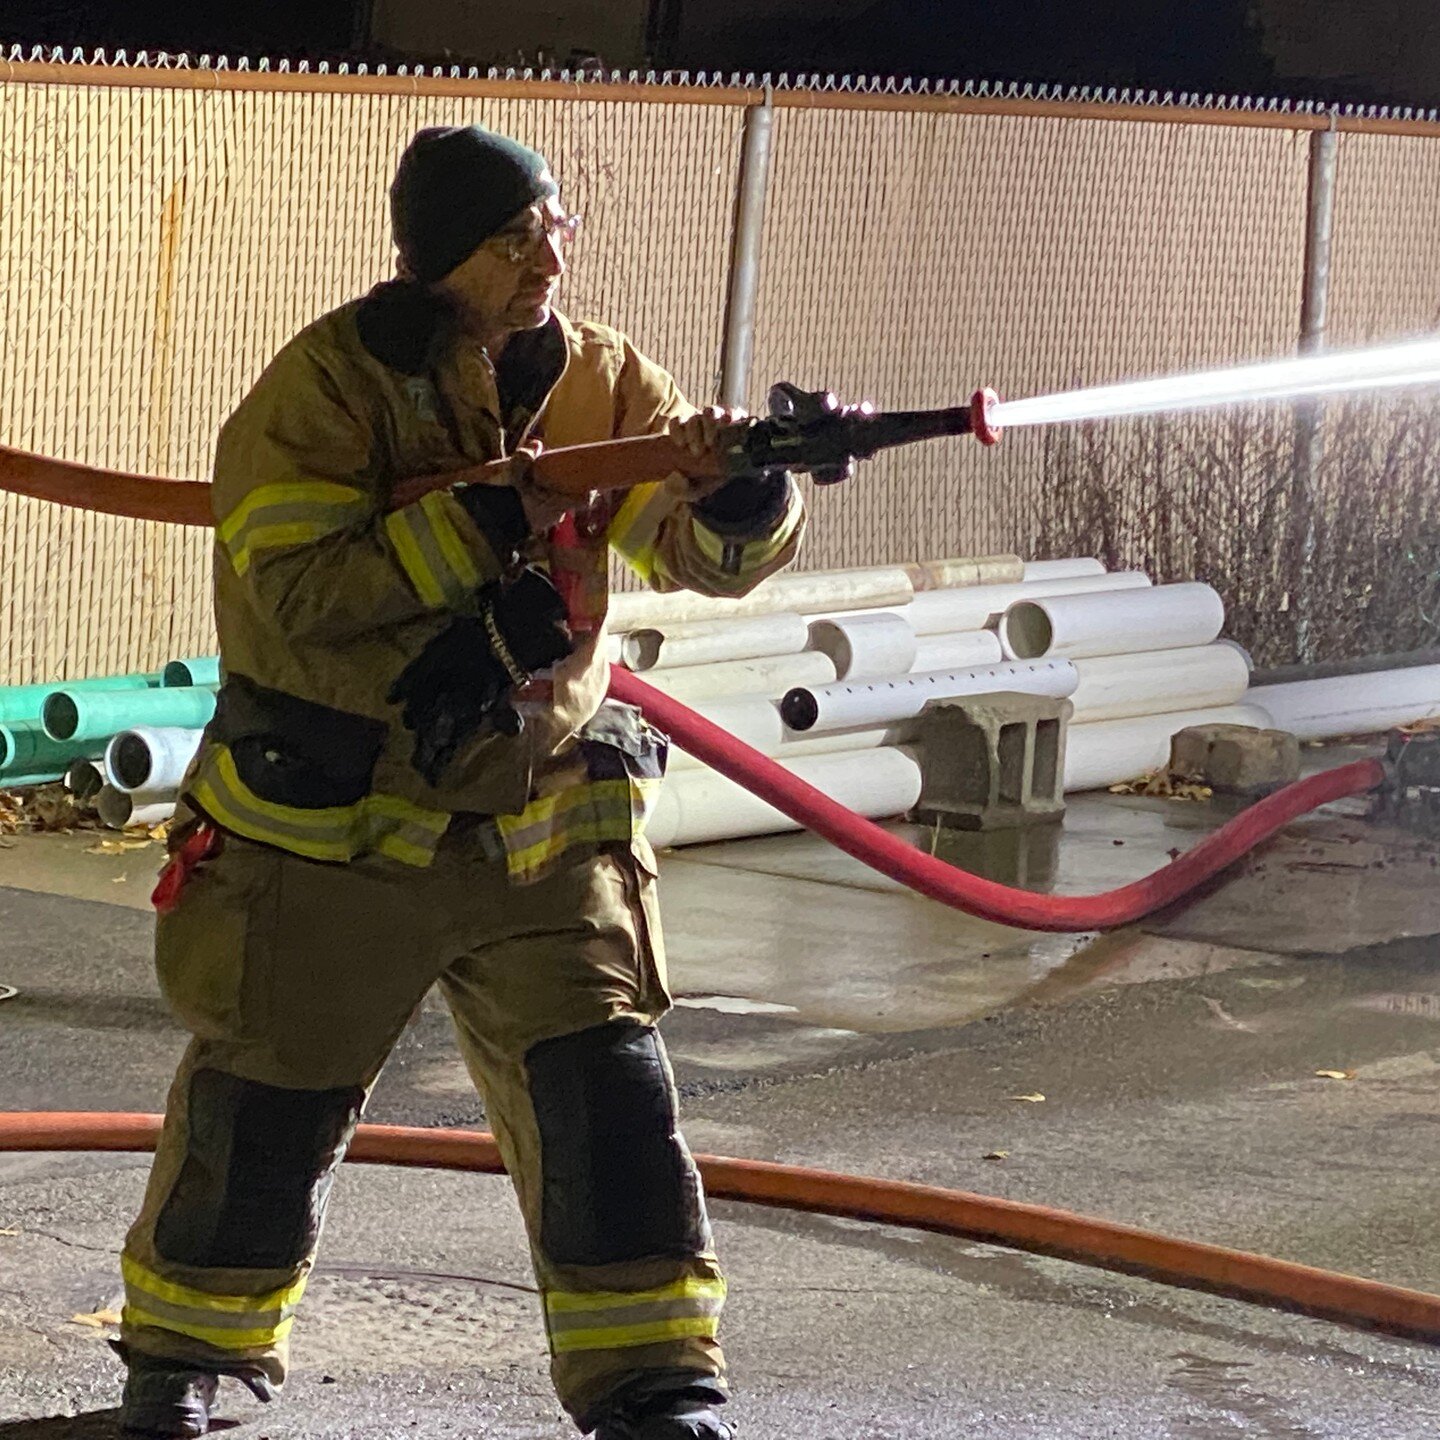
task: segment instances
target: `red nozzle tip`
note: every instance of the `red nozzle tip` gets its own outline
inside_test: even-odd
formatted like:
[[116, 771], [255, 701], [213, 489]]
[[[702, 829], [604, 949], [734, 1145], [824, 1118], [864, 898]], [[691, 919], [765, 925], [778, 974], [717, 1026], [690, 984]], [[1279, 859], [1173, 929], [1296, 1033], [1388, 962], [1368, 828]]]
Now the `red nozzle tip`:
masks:
[[994, 425], [989, 418], [993, 407], [999, 404], [999, 397], [993, 389], [985, 387], [976, 390], [970, 401], [971, 432], [983, 445], [992, 446], [998, 443], [1002, 432], [1000, 427]]

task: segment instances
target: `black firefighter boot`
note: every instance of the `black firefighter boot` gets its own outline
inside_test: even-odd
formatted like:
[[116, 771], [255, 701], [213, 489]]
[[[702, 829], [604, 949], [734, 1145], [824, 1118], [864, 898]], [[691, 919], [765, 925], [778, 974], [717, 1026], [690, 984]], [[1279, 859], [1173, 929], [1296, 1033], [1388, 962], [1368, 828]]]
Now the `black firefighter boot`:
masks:
[[136, 1354], [127, 1358], [127, 1378], [123, 1394], [120, 1422], [122, 1433], [155, 1437], [200, 1437], [208, 1432], [210, 1411], [218, 1391], [218, 1374], [182, 1367], [180, 1362], [162, 1360]]
[[605, 1407], [605, 1416], [594, 1433], [594, 1440], [735, 1440], [736, 1431], [718, 1416], [716, 1407], [725, 1402], [725, 1392], [704, 1375], [652, 1377], [624, 1388]]
[[[157, 1440], [190, 1440], [208, 1434], [210, 1413], [218, 1392], [220, 1374], [191, 1366], [185, 1362], [132, 1352], [117, 1342], [111, 1343], [127, 1364], [127, 1378], [122, 1398], [120, 1428], [123, 1435], [153, 1437]], [[244, 1368], [232, 1372], [259, 1400], [268, 1402], [276, 1396], [275, 1388], [262, 1373]]]

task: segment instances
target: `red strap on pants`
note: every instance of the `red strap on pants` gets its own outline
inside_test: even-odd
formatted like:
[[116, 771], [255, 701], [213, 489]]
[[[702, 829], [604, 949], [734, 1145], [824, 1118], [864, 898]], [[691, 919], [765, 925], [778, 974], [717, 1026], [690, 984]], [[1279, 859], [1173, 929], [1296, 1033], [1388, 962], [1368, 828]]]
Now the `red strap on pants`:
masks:
[[223, 846], [223, 832], [208, 822], [201, 822], [172, 855], [160, 875], [150, 899], [158, 914], [168, 914], [176, 908], [186, 883], [194, 869], [202, 862], [219, 854]]

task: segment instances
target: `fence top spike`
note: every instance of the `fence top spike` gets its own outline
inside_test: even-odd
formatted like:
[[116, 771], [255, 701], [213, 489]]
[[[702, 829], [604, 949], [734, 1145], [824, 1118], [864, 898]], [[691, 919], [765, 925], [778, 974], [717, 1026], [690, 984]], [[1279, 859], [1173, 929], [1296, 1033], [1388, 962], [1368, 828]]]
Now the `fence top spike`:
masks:
[[0, 56], [10, 63], [171, 70], [357, 75], [539, 81], [577, 86], [600, 83], [700, 88], [766, 88], [779, 91], [900, 96], [943, 96], [1051, 103], [1077, 103], [1179, 108], [1259, 115], [1301, 115], [1411, 123], [1440, 121], [1440, 107], [1356, 102], [1332, 103], [1310, 97], [1075, 85], [1046, 81], [1008, 81], [982, 77], [923, 77], [810, 71], [765, 73], [675, 70], [601, 70], [552, 65], [490, 67], [410, 63], [394, 66], [348, 61], [183, 52], [95, 48], [0, 41]]

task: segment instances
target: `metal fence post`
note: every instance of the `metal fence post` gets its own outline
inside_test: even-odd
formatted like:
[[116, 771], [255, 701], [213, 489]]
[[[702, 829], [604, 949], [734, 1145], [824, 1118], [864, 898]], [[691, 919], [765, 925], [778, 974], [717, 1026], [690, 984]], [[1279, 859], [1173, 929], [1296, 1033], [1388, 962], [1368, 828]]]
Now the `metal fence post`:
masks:
[[1310, 354], [1324, 348], [1328, 312], [1338, 151], [1338, 135], [1332, 118], [1331, 128], [1311, 132], [1309, 152], [1309, 181], [1300, 344], [1301, 354]]
[[[1329, 129], [1311, 131], [1309, 146], [1309, 176], [1299, 350], [1302, 356], [1317, 353], [1325, 348], [1333, 241], [1336, 183], [1338, 164], [1338, 136], [1333, 113]], [[1316, 513], [1319, 502], [1319, 477], [1325, 456], [1321, 400], [1298, 401], [1295, 419], [1295, 498], [1303, 513], [1295, 600], [1297, 660], [1304, 664], [1316, 660], [1311, 620], [1318, 600], [1312, 591], [1312, 563], [1317, 541]]]
[[745, 405], [753, 353], [756, 303], [759, 281], [765, 202], [768, 188], [774, 108], [770, 88], [767, 82], [764, 103], [746, 108], [727, 293], [726, 317], [720, 364], [719, 403], [728, 406]]

